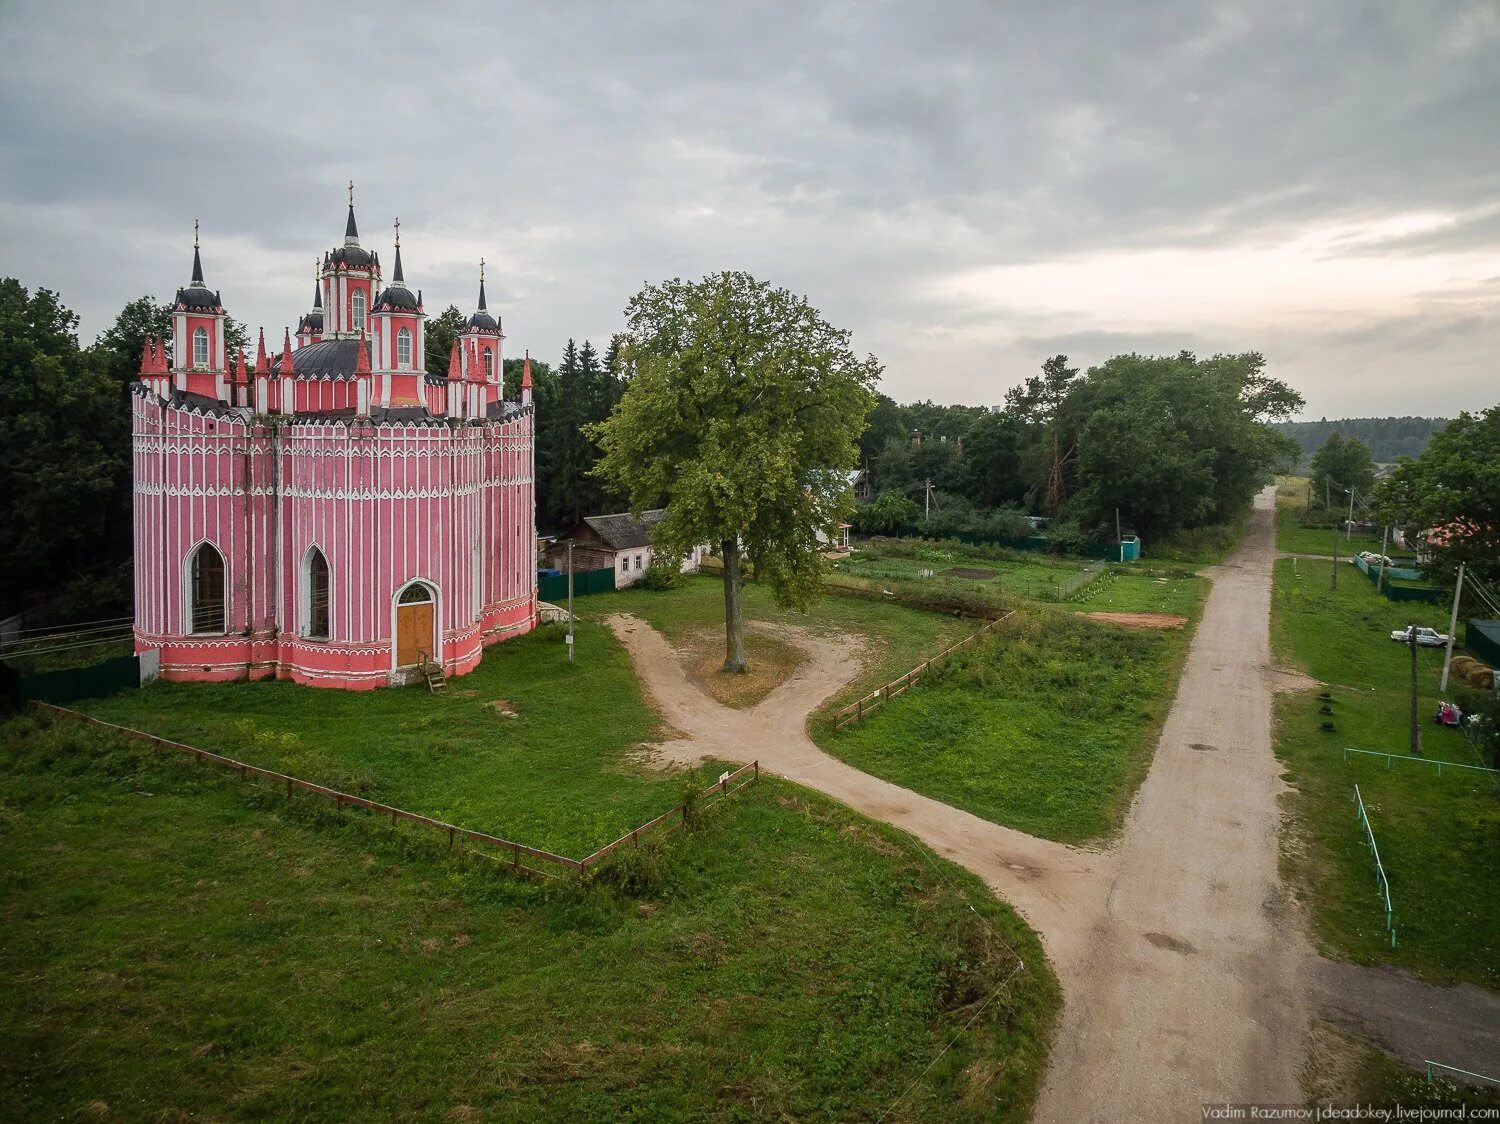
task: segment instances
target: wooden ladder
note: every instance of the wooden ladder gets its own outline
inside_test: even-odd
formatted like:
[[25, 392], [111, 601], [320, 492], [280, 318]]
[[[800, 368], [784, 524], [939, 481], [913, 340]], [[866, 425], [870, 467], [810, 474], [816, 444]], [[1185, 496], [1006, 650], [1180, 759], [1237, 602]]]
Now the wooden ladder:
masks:
[[445, 672], [441, 664], [436, 662], [425, 652], [419, 652], [420, 662], [420, 667], [431, 694], [435, 694], [441, 691], [446, 691], [447, 682]]

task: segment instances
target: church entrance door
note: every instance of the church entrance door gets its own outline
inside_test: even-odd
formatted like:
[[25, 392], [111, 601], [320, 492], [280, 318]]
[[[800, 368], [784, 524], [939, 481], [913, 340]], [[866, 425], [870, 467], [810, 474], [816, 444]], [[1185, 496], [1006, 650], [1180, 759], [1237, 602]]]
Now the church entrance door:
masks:
[[401, 591], [396, 608], [396, 628], [397, 666], [417, 665], [425, 652], [429, 657], [435, 656], [434, 632], [434, 602], [432, 590], [418, 582]]

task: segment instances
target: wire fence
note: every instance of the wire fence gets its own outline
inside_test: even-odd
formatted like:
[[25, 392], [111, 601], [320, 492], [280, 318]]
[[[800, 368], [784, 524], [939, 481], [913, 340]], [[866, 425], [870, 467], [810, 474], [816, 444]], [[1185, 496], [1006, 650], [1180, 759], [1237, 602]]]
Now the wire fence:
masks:
[[1081, 591], [1102, 577], [1110, 565], [1110, 559], [1098, 559], [1083, 570], [1058, 584], [1057, 599], [1061, 603], [1070, 600]]
[[1371, 852], [1378, 886], [1381, 892], [1385, 907], [1385, 919], [1391, 942], [1391, 947], [1396, 948], [1397, 940], [1393, 919], [1393, 907], [1390, 886], [1380, 858], [1372, 826], [1367, 813], [1358, 784], [1354, 784], [1354, 791], [1359, 819], [1363, 826], [1367, 843]]
[[1468, 1078], [1500, 1086], [1500, 1078], [1496, 1078], [1440, 1063], [1429, 1059], [1425, 1059], [1427, 1083], [1434, 1084], [1434, 1069], [1439, 1069]]
[[[296, 790], [332, 799], [338, 809], [347, 805], [389, 817], [393, 826], [400, 820], [447, 833], [449, 849], [460, 839], [482, 844], [509, 855], [512, 869], [545, 876], [549, 872], [531, 863], [559, 866], [574, 872], [583, 873], [624, 845], [639, 846], [641, 836], [676, 819], [681, 823], [687, 810], [683, 803], [628, 832], [583, 859], [576, 859], [435, 819], [350, 794], [272, 770], [256, 767], [229, 757], [98, 719], [80, 712], [37, 701], [31, 705], [40, 712], [65, 716], [71, 719], [237, 771], [242, 778], [266, 779], [284, 788], [288, 800]], [[729, 796], [760, 777], [758, 760], [725, 774], [698, 795], [700, 800]]]
[[834, 729], [841, 731], [853, 723], [861, 721], [879, 707], [912, 687], [930, 672], [934, 664], [997, 628], [1015, 614], [1013, 610], [992, 621], [893, 680], [834, 713]]

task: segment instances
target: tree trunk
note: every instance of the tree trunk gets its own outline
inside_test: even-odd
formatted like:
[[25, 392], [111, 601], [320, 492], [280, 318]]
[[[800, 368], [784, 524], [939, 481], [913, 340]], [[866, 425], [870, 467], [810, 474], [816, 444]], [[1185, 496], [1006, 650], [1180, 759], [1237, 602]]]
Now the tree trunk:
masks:
[[747, 669], [744, 645], [744, 627], [741, 594], [740, 551], [737, 539], [727, 539], [722, 542], [726, 635], [726, 658], [722, 669], [727, 672], [744, 673]]

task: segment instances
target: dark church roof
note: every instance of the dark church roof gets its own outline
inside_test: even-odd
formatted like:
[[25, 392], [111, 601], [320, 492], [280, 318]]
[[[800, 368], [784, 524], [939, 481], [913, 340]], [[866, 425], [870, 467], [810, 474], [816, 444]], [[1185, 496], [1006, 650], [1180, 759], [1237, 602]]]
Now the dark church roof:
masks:
[[[295, 374], [305, 377], [318, 377], [347, 378], [353, 376], [358, 360], [359, 341], [355, 339], [327, 339], [298, 349], [293, 352], [293, 365]], [[278, 355], [273, 362], [274, 369], [280, 371], [280, 358]]]
[[178, 290], [174, 303], [183, 308], [193, 310], [218, 310], [221, 306], [219, 294], [215, 291], [211, 291], [200, 284], [194, 284]]
[[477, 309], [476, 313], [471, 316], [466, 323], [467, 327], [489, 330], [497, 330], [499, 325], [495, 318], [487, 312], [487, 306], [484, 280], [481, 276]]

